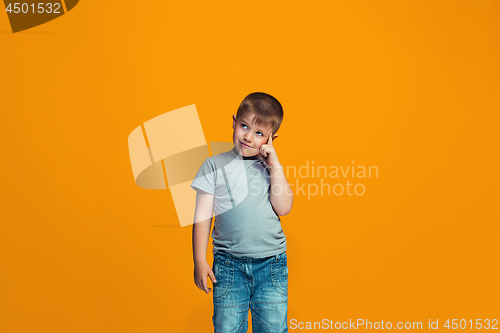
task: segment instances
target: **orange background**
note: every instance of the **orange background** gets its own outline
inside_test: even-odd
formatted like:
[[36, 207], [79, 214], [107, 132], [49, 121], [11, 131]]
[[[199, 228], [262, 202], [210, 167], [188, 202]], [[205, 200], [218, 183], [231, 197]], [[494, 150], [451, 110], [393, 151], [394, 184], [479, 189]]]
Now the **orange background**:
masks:
[[[289, 320], [306, 321], [364, 319], [375, 321], [422, 321], [426, 330], [428, 319], [444, 321], [448, 319], [499, 319], [499, 260], [500, 80], [500, 4], [496, 1], [376, 1], [322, 1], [182, 2], [160, 1], [151, 2], [83, 1], [68, 14], [35, 28], [12, 35], [6, 13], [0, 13], [2, 142], [2, 188], [0, 238], [0, 332], [210, 332], [213, 299], [194, 286], [190, 227], [180, 228], [169, 191], [140, 189], [133, 181], [126, 138], [133, 129], [155, 116], [195, 103], [208, 141], [232, 141], [231, 117], [245, 95], [256, 90], [269, 93], [280, 99], [286, 114], [275, 146], [282, 165], [350, 165], [379, 166], [379, 178], [350, 180], [366, 185], [364, 196], [295, 196], [293, 211], [281, 219], [288, 243], [289, 287]], [[331, 184], [346, 183], [346, 179], [327, 179]], [[212, 261], [211, 240], [206, 260]]]

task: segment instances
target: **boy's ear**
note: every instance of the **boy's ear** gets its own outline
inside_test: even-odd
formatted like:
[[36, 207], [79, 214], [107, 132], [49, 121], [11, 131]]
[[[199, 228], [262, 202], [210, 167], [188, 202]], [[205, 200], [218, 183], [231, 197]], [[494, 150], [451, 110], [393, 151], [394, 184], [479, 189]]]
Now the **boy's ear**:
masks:
[[236, 116], [235, 115], [231, 116], [233, 117], [233, 123], [232, 128], [235, 129]]
[[278, 135], [279, 134], [273, 134], [272, 137], [273, 142], [277, 139]]

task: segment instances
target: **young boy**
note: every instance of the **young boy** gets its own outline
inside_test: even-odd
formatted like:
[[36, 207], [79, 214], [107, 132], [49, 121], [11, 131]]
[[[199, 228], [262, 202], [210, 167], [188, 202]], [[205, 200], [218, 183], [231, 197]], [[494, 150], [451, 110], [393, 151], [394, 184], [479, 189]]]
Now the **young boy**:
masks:
[[[213, 298], [214, 310], [212, 319], [215, 333], [247, 332], [249, 308], [252, 315], [252, 329], [253, 333], [266, 332], [279, 333], [287, 331], [288, 272], [286, 250], [286, 237], [283, 232], [280, 216], [289, 214], [293, 203], [293, 194], [284, 174], [273, 144], [283, 118], [282, 105], [273, 97], [264, 93], [252, 93], [243, 100], [233, 120], [233, 136], [234, 148], [227, 152], [207, 158], [199, 170], [191, 186], [197, 191], [193, 238], [194, 277], [196, 286], [208, 294], [211, 290], [207, 285], [207, 275], [213, 281]], [[212, 233], [214, 259], [212, 269], [207, 262], [206, 253], [213, 215], [215, 215], [215, 225]]]

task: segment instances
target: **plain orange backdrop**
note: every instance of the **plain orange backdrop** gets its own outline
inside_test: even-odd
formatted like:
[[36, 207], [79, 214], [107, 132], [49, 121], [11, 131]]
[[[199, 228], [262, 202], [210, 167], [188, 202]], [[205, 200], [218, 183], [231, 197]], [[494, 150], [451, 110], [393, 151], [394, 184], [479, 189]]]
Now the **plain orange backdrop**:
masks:
[[[378, 166], [379, 178], [350, 181], [363, 183], [367, 190], [363, 196], [296, 196], [291, 214], [281, 218], [288, 244], [289, 286], [289, 319], [305, 322], [323, 320], [418, 321], [439, 320], [441, 327], [447, 319], [500, 319], [499, 289], [500, 81], [500, 5], [498, 1], [311, 1], [226, 1], [154, 2], [82, 1], [70, 13], [41, 26], [13, 35], [6, 14], [0, 12], [1, 77], [0, 88], [2, 123], [0, 237], [0, 332], [211, 332], [212, 297], [197, 289], [193, 281], [191, 227], [180, 227], [169, 191], [141, 189], [133, 182], [126, 137], [135, 127], [160, 114], [195, 103], [207, 141], [232, 141], [232, 115], [249, 92], [264, 91], [279, 98], [286, 114], [274, 145], [283, 166], [310, 164], [332, 166]], [[207, 259], [211, 265], [212, 247], [210, 242]]]

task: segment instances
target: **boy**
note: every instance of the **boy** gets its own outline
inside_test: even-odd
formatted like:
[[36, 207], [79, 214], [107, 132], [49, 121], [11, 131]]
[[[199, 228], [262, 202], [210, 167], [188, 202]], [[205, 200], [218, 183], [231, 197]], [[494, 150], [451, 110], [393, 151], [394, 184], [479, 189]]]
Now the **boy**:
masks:
[[[293, 193], [286, 179], [273, 144], [283, 118], [283, 111], [280, 103], [273, 97], [264, 93], [252, 93], [243, 100], [233, 120], [233, 136], [234, 148], [228, 152], [213, 156], [205, 160], [191, 186], [197, 191], [193, 238], [194, 279], [196, 286], [208, 294], [211, 290], [207, 285], [207, 275], [212, 280], [214, 289], [213, 298], [214, 310], [212, 319], [215, 333], [247, 332], [249, 308], [252, 315], [252, 329], [253, 333], [266, 332], [279, 333], [287, 331], [288, 272], [286, 250], [286, 238], [281, 227], [280, 217], [289, 213], [293, 203]], [[214, 248], [214, 259], [212, 269], [207, 262], [206, 253], [213, 212], [215, 216], [215, 225], [212, 234]]]

